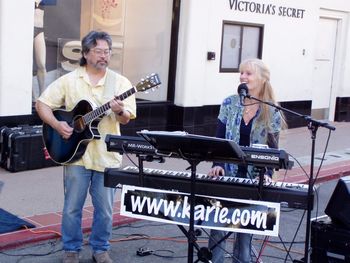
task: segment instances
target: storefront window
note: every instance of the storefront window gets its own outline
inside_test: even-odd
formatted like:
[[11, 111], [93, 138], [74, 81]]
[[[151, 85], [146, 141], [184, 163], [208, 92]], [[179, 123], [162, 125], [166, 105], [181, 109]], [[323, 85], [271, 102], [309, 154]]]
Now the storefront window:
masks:
[[173, 0], [153, 0], [151, 6], [148, 0], [35, 0], [35, 19], [39, 20], [35, 24], [35, 34], [33, 52], [34, 59], [33, 70], [33, 99], [34, 101], [49, 84], [60, 76], [75, 69], [79, 64], [81, 48], [80, 44], [81, 38], [91, 30], [102, 30], [107, 32], [112, 36], [113, 42], [111, 61], [109, 67], [115, 71], [124, 75], [134, 84], [138, 83], [140, 79], [152, 73], [158, 73], [162, 82], [161, 88], [155, 92], [147, 94], [137, 93], [136, 98], [152, 101], [165, 101], [167, 97], [167, 81], [169, 62], [170, 38]]
[[223, 26], [222, 40], [221, 51], [220, 72], [237, 72], [240, 62], [248, 58], [261, 58], [262, 43], [263, 27], [258, 25], [250, 25], [230, 22], [224, 21]]

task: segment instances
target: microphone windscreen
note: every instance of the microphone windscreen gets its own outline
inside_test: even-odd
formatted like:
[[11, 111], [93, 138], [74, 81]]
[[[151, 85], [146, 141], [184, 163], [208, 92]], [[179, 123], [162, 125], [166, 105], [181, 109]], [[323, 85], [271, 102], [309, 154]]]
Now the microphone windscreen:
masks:
[[238, 87], [238, 88], [237, 90], [238, 94], [242, 95], [241, 94], [245, 95], [248, 94], [248, 88], [246, 84], [247, 83], [241, 83]]

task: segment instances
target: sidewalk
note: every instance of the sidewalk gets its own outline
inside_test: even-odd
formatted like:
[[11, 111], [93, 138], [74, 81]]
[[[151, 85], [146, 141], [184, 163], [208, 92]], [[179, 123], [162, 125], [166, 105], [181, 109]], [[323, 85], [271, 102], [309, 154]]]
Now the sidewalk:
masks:
[[[0, 169], [0, 181], [4, 181], [3, 191], [0, 196], [0, 206], [10, 212], [35, 225], [34, 229], [25, 229], [0, 235], [0, 251], [23, 246], [51, 239], [56, 239], [60, 237], [60, 230], [62, 203], [62, 167], [54, 167], [44, 169], [29, 171], [14, 174]], [[321, 169], [318, 175], [317, 174], [328, 134], [328, 130], [320, 129], [316, 138], [314, 180], [319, 183], [339, 178], [350, 174], [350, 142], [348, 138], [350, 123], [333, 123], [337, 130], [332, 132], [327, 153]], [[311, 153], [311, 141], [309, 131], [305, 127], [284, 131], [280, 139], [280, 147], [291, 155], [294, 164], [293, 170], [282, 170], [278, 171], [277, 181], [281, 181], [297, 183], [307, 183], [310, 171]], [[147, 163], [146, 167], [177, 171], [183, 170], [189, 165], [185, 162], [172, 159], [163, 164], [155, 163]], [[91, 227], [93, 207], [88, 199], [84, 208], [83, 223], [83, 233], [88, 233]], [[136, 221], [136, 219], [123, 217], [119, 213], [119, 194], [115, 206], [113, 226], [125, 225]], [[212, 164], [204, 163], [198, 166], [198, 172], [205, 173]], [[130, 161], [124, 156], [124, 165], [131, 165]]]

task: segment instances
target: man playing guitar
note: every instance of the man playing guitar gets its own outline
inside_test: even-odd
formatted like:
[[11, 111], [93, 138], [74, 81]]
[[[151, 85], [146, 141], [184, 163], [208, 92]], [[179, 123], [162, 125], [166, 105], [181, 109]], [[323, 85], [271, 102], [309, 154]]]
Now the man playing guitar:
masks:
[[[105, 187], [103, 174], [105, 167], [119, 167], [122, 159], [119, 154], [107, 151], [104, 139], [106, 134], [115, 134], [120, 135], [120, 124], [125, 124], [136, 117], [136, 107], [135, 96], [131, 95], [123, 101], [114, 97], [132, 87], [130, 81], [124, 77], [108, 69], [112, 48], [112, 38], [104, 32], [91, 31], [82, 40], [82, 55], [79, 68], [59, 78], [50, 85], [38, 99], [36, 103], [36, 110], [48, 129], [42, 133], [47, 140], [45, 144], [48, 149], [60, 140], [60, 147], [56, 147], [63, 150], [66, 144], [68, 148], [75, 141], [76, 151], [72, 153], [72, 157], [63, 162], [64, 166], [64, 203], [62, 223], [62, 239], [65, 252], [63, 262], [79, 262], [79, 252], [82, 248], [83, 238], [81, 227], [82, 211], [88, 190], [91, 196], [94, 209], [94, 214], [91, 233], [89, 241], [93, 251], [93, 258], [95, 262], [113, 262], [107, 252], [110, 248], [109, 241], [112, 228], [112, 217], [113, 211], [114, 189]], [[92, 134], [91, 119], [81, 115], [82, 108], [90, 108], [90, 103], [98, 106], [106, 104], [108, 109], [101, 117], [97, 127], [102, 139], [96, 140]], [[62, 107], [63, 105], [67, 111], [74, 109], [74, 115], [70, 121], [64, 117], [60, 118], [54, 111]], [[86, 100], [82, 105], [80, 100]], [[87, 138], [82, 137], [87, 134]]]

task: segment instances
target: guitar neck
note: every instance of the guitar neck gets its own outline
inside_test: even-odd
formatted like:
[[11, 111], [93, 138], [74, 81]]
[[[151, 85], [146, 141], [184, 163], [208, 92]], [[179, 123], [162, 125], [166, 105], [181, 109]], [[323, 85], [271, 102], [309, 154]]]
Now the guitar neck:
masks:
[[84, 115], [83, 117], [85, 124], [92, 122], [92, 121], [101, 116], [110, 109], [110, 102], [114, 100], [123, 100], [134, 94], [137, 91], [135, 87], [133, 86], [132, 88], [121, 94], [117, 96], [112, 100], [93, 110]]

